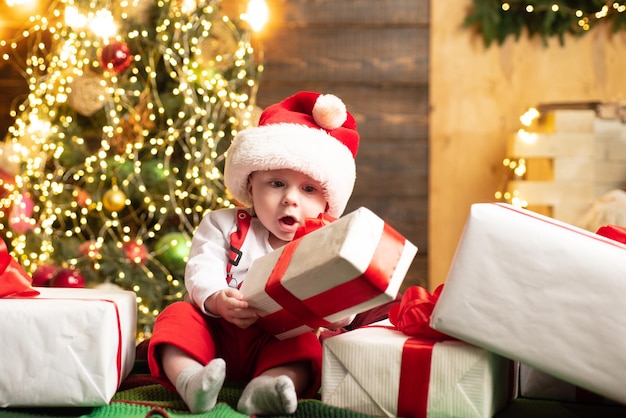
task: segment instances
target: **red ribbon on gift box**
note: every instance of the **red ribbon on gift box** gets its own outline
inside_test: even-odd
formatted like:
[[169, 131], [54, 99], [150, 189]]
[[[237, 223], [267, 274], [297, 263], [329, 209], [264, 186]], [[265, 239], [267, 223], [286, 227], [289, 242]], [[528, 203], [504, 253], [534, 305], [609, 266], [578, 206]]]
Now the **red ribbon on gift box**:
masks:
[[626, 244], [626, 228], [621, 226], [615, 225], [606, 225], [599, 228], [596, 233], [599, 235], [609, 238], [615, 241], [622, 242], [620, 243]]
[[5, 241], [0, 238], [0, 297], [8, 297], [12, 296], [27, 297], [37, 296], [40, 293], [31, 287], [32, 279], [26, 272], [11, 256], [8, 251]]
[[400, 304], [392, 306], [389, 312], [389, 319], [396, 329], [413, 338], [407, 339], [403, 347], [397, 409], [397, 415], [402, 417], [417, 418], [426, 418], [431, 367], [433, 349], [436, 343], [455, 339], [430, 327], [431, 316], [435, 305], [443, 288], [442, 284], [431, 294], [420, 286], [411, 286], [406, 290], [401, 300]]
[[[283, 286], [282, 279], [302, 238], [295, 239], [284, 246], [282, 252], [269, 277], [265, 287], [265, 292], [283, 308], [259, 319], [258, 324], [274, 335], [278, 335], [285, 332], [305, 325], [313, 329], [330, 325], [330, 323], [323, 318], [370, 300], [384, 293], [400, 259], [406, 242], [405, 238], [385, 223], [381, 236], [371, 261], [366, 270], [360, 276], [311, 297], [301, 300]], [[324, 227], [324, 220], [320, 219], [319, 225]]]

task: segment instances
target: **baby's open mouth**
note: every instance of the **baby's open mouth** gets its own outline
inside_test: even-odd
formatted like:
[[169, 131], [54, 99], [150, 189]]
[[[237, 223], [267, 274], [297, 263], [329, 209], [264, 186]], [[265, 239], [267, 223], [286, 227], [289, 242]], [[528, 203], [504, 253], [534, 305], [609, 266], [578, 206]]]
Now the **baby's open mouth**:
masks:
[[290, 226], [295, 224], [296, 222], [296, 221], [293, 217], [289, 216], [285, 216], [280, 219], [281, 223], [283, 223]]

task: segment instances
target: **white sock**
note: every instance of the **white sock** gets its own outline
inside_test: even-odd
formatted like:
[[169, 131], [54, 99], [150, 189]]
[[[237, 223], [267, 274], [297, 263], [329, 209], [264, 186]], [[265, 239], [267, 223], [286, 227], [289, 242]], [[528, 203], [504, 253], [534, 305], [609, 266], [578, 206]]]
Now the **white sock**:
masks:
[[225, 364], [224, 360], [220, 358], [216, 358], [205, 366], [197, 365], [192, 365], [185, 368], [179, 375], [175, 384], [176, 389], [187, 405], [192, 413], [200, 413], [210, 411], [216, 404], [218, 395], [222, 387], [225, 377]]
[[294, 385], [291, 379], [284, 375], [276, 377], [266, 376], [258, 376], [248, 383], [243, 392], [237, 404], [237, 410], [242, 413], [249, 415], [263, 415], [294, 414], [297, 408], [297, 396]]

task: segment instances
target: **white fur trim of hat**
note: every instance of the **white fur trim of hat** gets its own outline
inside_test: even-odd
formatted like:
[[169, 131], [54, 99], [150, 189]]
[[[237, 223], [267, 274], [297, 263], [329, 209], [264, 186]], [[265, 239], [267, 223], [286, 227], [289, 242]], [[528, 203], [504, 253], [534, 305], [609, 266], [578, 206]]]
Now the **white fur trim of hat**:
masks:
[[356, 177], [355, 157], [358, 149], [359, 139], [354, 119], [346, 109], [342, 101], [337, 96], [308, 92], [300, 92], [275, 105], [270, 106], [261, 114], [259, 125], [242, 131], [234, 138], [227, 152], [224, 175], [226, 186], [235, 199], [247, 205], [252, 204], [248, 191], [248, 179], [251, 172], [281, 169], [291, 169], [304, 173], [321, 183], [328, 205], [327, 214], [338, 218], [345, 209], [353, 190]]

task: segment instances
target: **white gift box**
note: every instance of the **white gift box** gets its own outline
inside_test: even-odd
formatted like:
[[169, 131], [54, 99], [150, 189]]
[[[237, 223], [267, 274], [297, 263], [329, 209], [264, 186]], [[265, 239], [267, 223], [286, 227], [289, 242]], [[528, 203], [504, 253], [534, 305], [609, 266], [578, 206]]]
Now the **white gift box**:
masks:
[[94, 406], [108, 404], [122, 381], [131, 371], [135, 357], [136, 335], [136, 296], [134, 292], [120, 290], [106, 291], [94, 289], [36, 288], [41, 294], [31, 298], [0, 298], [0, 335], [0, 407], [17, 406]]
[[417, 251], [416, 247], [371, 211], [362, 207], [327, 225], [303, 236], [272, 252], [254, 261], [249, 270], [241, 289], [246, 299], [261, 315], [258, 324], [281, 339], [288, 338], [349, 317], [394, 300]]
[[626, 291], [626, 245], [550, 218], [506, 204], [473, 204], [443, 290], [433, 313], [431, 326], [440, 331], [540, 370], [588, 390], [618, 401], [626, 402], [626, 355], [626, 305], [624, 298]]
[[[414, 339], [396, 330], [378, 326], [369, 326], [324, 339], [322, 379], [322, 401], [327, 404], [375, 416], [434, 417], [490, 417], [503, 408], [511, 397], [512, 381], [510, 377], [512, 362], [490, 352], [457, 340], [438, 341], [423, 339]], [[411, 353], [411, 339], [415, 345]]]
[[536, 369], [523, 364], [519, 364], [519, 396], [523, 398], [535, 399], [552, 400], [592, 404], [616, 404], [601, 396], [583, 389], [577, 386], [562, 380]]

